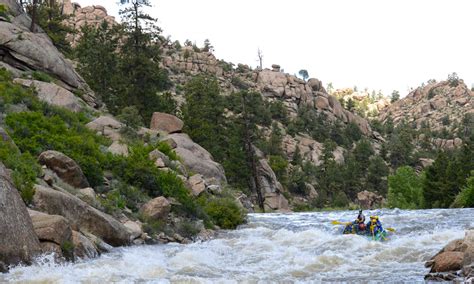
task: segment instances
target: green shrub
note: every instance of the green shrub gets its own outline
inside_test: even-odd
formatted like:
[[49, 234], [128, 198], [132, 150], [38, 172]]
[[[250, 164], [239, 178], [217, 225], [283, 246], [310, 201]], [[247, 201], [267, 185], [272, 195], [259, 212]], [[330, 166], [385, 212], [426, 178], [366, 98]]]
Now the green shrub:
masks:
[[405, 166], [398, 168], [395, 174], [388, 177], [388, 195], [387, 195], [389, 207], [393, 208], [395, 207], [403, 209], [414, 209], [421, 208], [423, 200], [422, 177], [417, 176], [416, 172], [412, 168], [408, 166]]
[[13, 144], [4, 141], [0, 139], [0, 161], [4, 163], [5, 166], [13, 171], [11, 176], [14, 184], [26, 204], [31, 203], [34, 195], [34, 190], [33, 186], [37, 177], [40, 172], [40, 167], [35, 159], [28, 153], [21, 153]]
[[182, 204], [176, 210], [181, 210], [183, 214], [192, 215], [196, 213], [196, 207], [188, 191], [183, 182], [175, 173], [159, 170], [149, 158], [148, 155], [154, 149], [153, 145], [146, 146], [137, 144], [130, 147], [130, 153], [128, 157], [118, 156], [109, 156], [106, 167], [113, 172], [115, 176], [120, 177], [124, 182], [141, 189], [151, 197], [163, 196], [168, 197], [173, 197]]
[[213, 223], [220, 227], [224, 229], [235, 229], [236, 227], [244, 222], [244, 215], [242, 211], [235, 202], [234, 200], [229, 197], [220, 199], [214, 198], [201, 205], [203, 205], [205, 213], [209, 216]]
[[70, 241], [65, 241], [65, 242], [61, 244], [61, 249], [64, 257], [69, 261], [74, 261], [74, 244]]
[[32, 78], [35, 80], [41, 81], [45, 82], [50, 83], [53, 81], [53, 78], [47, 74], [43, 72], [39, 71], [34, 71], [32, 74]]
[[199, 227], [194, 223], [192, 222], [187, 221], [183, 221], [179, 224], [178, 225], [177, 232], [182, 236], [189, 239], [197, 235], [200, 231]]
[[179, 158], [178, 156], [168, 143], [164, 142], [160, 142], [157, 147], [158, 150], [166, 155], [171, 160], [175, 160], [175, 161], [179, 160]]
[[8, 6], [7, 6], [4, 4], [0, 4], [0, 17], [2, 17], [8, 20], [9, 22], [10, 20], [10, 15], [9, 11]]
[[[61, 116], [61, 114], [66, 114], [71, 115], [71, 113], [63, 110], [54, 115], [55, 112], [50, 113], [50, 117], [46, 116], [39, 112], [25, 112], [9, 114], [6, 119], [6, 123], [12, 130], [12, 138], [20, 149], [21, 151], [30, 153], [35, 156], [46, 150], [55, 150], [61, 152], [75, 160], [81, 167], [91, 186], [101, 185], [103, 179], [102, 166], [101, 166], [105, 159], [105, 154], [101, 152], [100, 147], [105, 140], [97, 136], [80, 123], [78, 118]], [[65, 123], [69, 121], [69, 124]]]
[[470, 208], [474, 207], [474, 171], [471, 171], [471, 174], [467, 181], [466, 185], [457, 196], [452, 206], [453, 207], [462, 207], [466, 208], [470, 207]]

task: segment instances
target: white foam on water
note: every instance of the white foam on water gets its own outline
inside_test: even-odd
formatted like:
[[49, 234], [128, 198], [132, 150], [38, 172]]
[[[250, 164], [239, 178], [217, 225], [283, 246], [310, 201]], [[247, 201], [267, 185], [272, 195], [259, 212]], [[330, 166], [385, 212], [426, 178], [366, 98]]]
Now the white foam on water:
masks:
[[347, 211], [312, 213], [274, 214], [250, 214], [248, 223], [237, 230], [220, 233], [218, 238], [210, 241], [183, 245], [174, 244], [117, 248], [97, 259], [57, 265], [51, 255], [39, 259], [37, 264], [27, 267], [19, 266], [11, 269], [10, 273], [0, 276], [0, 282], [27, 283], [127, 283], [133, 282], [148, 283], [272, 283], [277, 282], [300, 283], [328, 281], [376, 283], [385, 282], [423, 282], [423, 276], [428, 272], [423, 263], [450, 241], [464, 236], [464, 230], [473, 224], [474, 209], [434, 210], [395, 210], [366, 211], [366, 216], [377, 213], [386, 227], [395, 227], [398, 233], [390, 234], [388, 242], [375, 242], [364, 236], [350, 235], [341, 235], [341, 226], [331, 226], [331, 220], [351, 221], [357, 215], [357, 211]]

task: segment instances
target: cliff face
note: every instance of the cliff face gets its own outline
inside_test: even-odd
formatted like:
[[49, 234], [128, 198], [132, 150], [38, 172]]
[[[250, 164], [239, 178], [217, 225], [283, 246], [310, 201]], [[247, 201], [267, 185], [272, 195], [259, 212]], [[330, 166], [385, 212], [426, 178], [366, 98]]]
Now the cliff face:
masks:
[[433, 130], [440, 130], [444, 128], [449, 128], [455, 124], [460, 122], [466, 114], [474, 114], [474, 93], [466, 86], [462, 80], [435, 82], [419, 87], [411, 92], [404, 98], [397, 101], [381, 111], [379, 118], [382, 122], [386, 122], [390, 116], [395, 124], [397, 124], [404, 120], [418, 129], [424, 126], [428, 126]]
[[0, 19], [0, 66], [5, 68], [11, 72], [17, 77], [27, 76], [33, 72], [38, 71], [44, 72], [58, 80], [57, 84], [71, 91], [77, 91], [81, 93], [81, 96], [87, 104], [93, 107], [99, 106], [93, 93], [87, 84], [75, 70], [73, 66], [57, 49], [46, 34], [39, 29], [39, 32], [34, 33], [30, 32], [31, 19], [24, 13], [16, 1], [8, 0], [0, 0], [0, 4], [6, 5], [9, 14], [7, 18]]

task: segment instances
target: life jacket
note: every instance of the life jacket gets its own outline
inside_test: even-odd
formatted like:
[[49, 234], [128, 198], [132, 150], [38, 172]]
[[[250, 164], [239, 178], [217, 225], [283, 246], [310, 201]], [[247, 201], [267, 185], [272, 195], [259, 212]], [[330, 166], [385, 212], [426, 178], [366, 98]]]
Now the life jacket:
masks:
[[371, 234], [374, 233], [374, 234], [380, 232], [378, 231], [383, 231], [383, 228], [381, 223], [379, 220], [378, 216], [370, 216], [370, 220], [367, 224], [367, 228]]

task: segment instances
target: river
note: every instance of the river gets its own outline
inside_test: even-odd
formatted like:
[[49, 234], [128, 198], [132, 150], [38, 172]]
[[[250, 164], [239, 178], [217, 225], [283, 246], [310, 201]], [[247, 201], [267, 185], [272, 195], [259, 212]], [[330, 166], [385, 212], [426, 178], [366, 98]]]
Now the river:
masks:
[[385, 227], [394, 227], [396, 231], [387, 242], [375, 242], [361, 236], [339, 234], [343, 228], [331, 224], [330, 220], [350, 221], [356, 217], [357, 211], [342, 211], [307, 213], [269, 214], [250, 214], [246, 225], [241, 226], [238, 230], [221, 232], [214, 240], [186, 245], [174, 244], [142, 246], [119, 248], [96, 259], [60, 265], [52, 263], [50, 256], [42, 257], [36, 265], [25, 267], [14, 267], [8, 274], [0, 275], [0, 282], [37, 283], [128, 283], [132, 282], [149, 283], [258, 283], [284, 282], [289, 283], [324, 282], [410, 282], [422, 282], [427, 270], [424, 266], [425, 262], [451, 240], [463, 237], [465, 229], [474, 227], [474, 209], [464, 209], [402, 210], [401, 209], [364, 211], [365, 215], [378, 214]]

